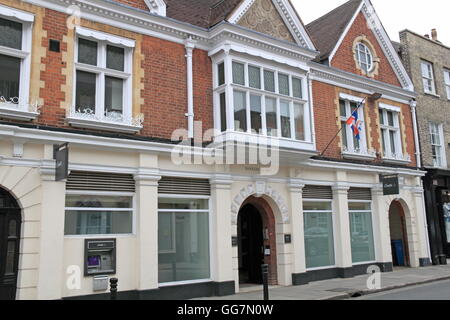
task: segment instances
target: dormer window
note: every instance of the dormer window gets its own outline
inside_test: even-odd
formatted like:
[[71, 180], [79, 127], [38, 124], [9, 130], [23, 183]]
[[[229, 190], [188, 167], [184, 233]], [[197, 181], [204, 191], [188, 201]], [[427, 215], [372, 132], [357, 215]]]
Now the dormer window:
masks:
[[370, 73], [373, 69], [374, 65], [373, 55], [370, 49], [364, 43], [360, 42], [359, 42], [356, 47], [356, 58], [358, 62], [359, 66], [366, 74]]

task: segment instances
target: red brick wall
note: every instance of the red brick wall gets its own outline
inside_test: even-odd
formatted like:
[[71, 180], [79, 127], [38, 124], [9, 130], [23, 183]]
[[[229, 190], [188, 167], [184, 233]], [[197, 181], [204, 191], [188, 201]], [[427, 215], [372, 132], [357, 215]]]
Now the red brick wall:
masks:
[[[65, 112], [61, 105], [66, 99], [65, 94], [60, 87], [66, 84], [66, 76], [62, 74], [62, 70], [65, 65], [62, 59], [63, 52], [67, 52], [67, 43], [63, 41], [63, 36], [68, 34], [68, 30], [66, 24], [67, 15], [52, 10], [46, 9], [43, 21], [43, 28], [47, 33], [47, 37], [42, 39], [42, 47], [46, 48], [46, 55], [41, 61], [46, 70], [41, 72], [40, 79], [45, 83], [44, 87], [40, 91], [40, 95], [43, 100], [43, 106], [41, 110], [41, 114], [38, 120], [40, 124], [56, 126], [64, 126]], [[60, 52], [53, 52], [48, 49], [50, 39], [56, 40], [60, 40]]]
[[355, 20], [353, 24], [336, 53], [331, 62], [332, 66], [346, 71], [362, 75], [360, 70], [356, 66], [353, 51], [353, 43], [356, 38], [360, 36], [365, 35], [375, 49], [377, 57], [380, 58], [378, 73], [378, 75], [375, 75], [374, 79], [397, 86], [401, 86], [401, 85], [396, 75], [378, 42], [374, 34], [367, 25], [367, 21], [362, 12], [360, 13]]
[[[313, 81], [312, 87], [314, 103], [314, 117], [317, 148], [320, 153], [324, 150], [339, 130], [338, 123], [338, 107], [339, 93], [344, 93], [363, 98], [367, 96], [358, 92], [337, 87], [317, 81]], [[402, 104], [384, 99], [382, 99], [376, 102], [368, 100], [364, 109], [366, 125], [366, 134], [368, 141], [371, 139], [371, 147], [380, 153], [374, 163], [381, 163], [382, 144], [378, 114], [378, 104], [379, 102], [401, 107], [402, 116], [401, 131], [403, 145], [406, 141], [406, 151], [411, 157], [412, 161], [409, 165], [415, 167], [417, 162], [415, 156], [415, 147], [412, 116], [409, 105]], [[342, 159], [341, 148], [342, 143], [340, 134], [333, 142], [323, 155], [325, 157], [335, 159]]]
[[208, 55], [208, 52], [201, 50], [194, 50], [193, 62], [194, 84], [194, 105], [195, 121], [202, 121], [203, 132], [214, 127], [213, 114], [213, 100], [212, 89], [213, 85], [212, 80], [212, 62]]
[[137, 8], [143, 10], [149, 11], [149, 9], [144, 0], [113, 0], [115, 1], [129, 6]]

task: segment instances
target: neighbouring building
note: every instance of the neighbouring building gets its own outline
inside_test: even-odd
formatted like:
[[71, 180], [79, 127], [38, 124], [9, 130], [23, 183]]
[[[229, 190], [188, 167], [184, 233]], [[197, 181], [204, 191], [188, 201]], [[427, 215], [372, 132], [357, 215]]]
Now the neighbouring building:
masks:
[[[289, 0], [0, 0], [0, 299], [107, 298], [109, 277], [119, 279], [119, 298], [156, 299], [222, 296], [239, 292], [242, 285], [261, 283], [261, 263], [269, 265], [269, 283], [285, 286], [305, 284], [312, 281], [363, 274], [374, 265], [384, 272], [392, 271], [394, 265], [417, 267], [427, 265], [429, 260], [422, 179], [426, 172], [420, 170], [414, 86], [369, 0], [351, 0], [305, 27]], [[391, 195], [383, 195], [389, 184], [380, 176], [391, 176]], [[65, 152], [68, 156], [68, 177], [64, 176]]]
[[418, 107], [417, 117], [422, 156], [422, 166], [427, 173], [423, 179], [424, 183], [428, 228], [433, 264], [447, 264], [447, 260], [450, 256], [450, 48], [438, 40], [437, 30], [433, 29], [430, 35], [422, 36], [408, 30], [400, 32], [400, 38], [401, 42], [398, 46], [403, 62], [414, 83], [417, 94], [417, 103]]

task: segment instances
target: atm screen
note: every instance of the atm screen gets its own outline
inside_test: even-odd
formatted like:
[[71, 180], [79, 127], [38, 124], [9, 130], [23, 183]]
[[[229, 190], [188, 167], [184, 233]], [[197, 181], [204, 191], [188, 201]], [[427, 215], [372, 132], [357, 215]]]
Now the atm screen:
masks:
[[101, 259], [100, 255], [95, 255], [91, 256], [88, 256], [88, 265], [89, 267], [93, 267], [100, 266]]

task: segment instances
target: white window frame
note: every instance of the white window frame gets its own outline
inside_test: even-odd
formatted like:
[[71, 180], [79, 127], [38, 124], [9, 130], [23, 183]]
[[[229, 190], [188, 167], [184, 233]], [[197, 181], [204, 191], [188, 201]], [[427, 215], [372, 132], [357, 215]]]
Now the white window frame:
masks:
[[[360, 68], [367, 74], [373, 71], [375, 65], [374, 62], [373, 54], [372, 52], [367, 45], [362, 42], [358, 42], [356, 45], [356, 58], [358, 62]], [[364, 63], [365, 64], [367, 65], [367, 70], [363, 67], [363, 61], [362, 63], [361, 55], [365, 55], [366, 59], [366, 63]], [[360, 49], [361, 46], [363, 50]]]
[[[334, 260], [335, 264], [334, 265], [319, 267], [311, 268], [307, 268], [306, 271], [313, 271], [331, 269], [336, 267], [337, 265], [337, 235], [336, 233], [337, 215], [334, 209], [335, 205], [334, 204], [334, 199], [303, 199], [303, 203], [308, 202], [322, 202], [331, 203], [331, 211], [329, 210], [301, 210], [303, 211], [303, 215], [306, 213], [331, 213], [332, 217], [333, 239]], [[305, 253], [305, 264], [306, 262], [306, 251]], [[304, 236], [304, 229], [302, 230], [303, 234], [303, 238]], [[303, 204], [302, 207], [304, 208]]]
[[[430, 122], [429, 125], [430, 131], [429, 129], [430, 135], [430, 144], [432, 148], [436, 147], [440, 148], [440, 163], [437, 162], [437, 159], [434, 158], [432, 154], [431, 154], [433, 158], [433, 167], [440, 168], [445, 168], [447, 167], [447, 163], [445, 147], [445, 139], [443, 129], [443, 125], [438, 123]], [[434, 144], [433, 141], [433, 135], [437, 135], [439, 138], [440, 144]]]
[[[380, 103], [379, 106], [379, 110], [383, 118], [384, 119], [380, 119], [380, 134], [384, 139], [385, 144], [382, 146], [383, 150], [383, 159], [387, 160], [402, 161], [408, 161], [408, 156], [403, 154], [403, 148], [401, 136], [400, 116], [401, 110], [399, 107], [389, 105]], [[394, 132], [394, 148], [396, 152], [392, 154], [392, 148], [390, 136], [390, 132]], [[390, 127], [388, 120], [388, 112], [391, 112], [393, 116], [394, 125]], [[384, 140], [381, 140], [382, 145]]]
[[450, 69], [444, 69], [444, 84], [446, 90], [447, 98], [449, 101], [450, 99]]
[[[132, 197], [132, 206], [131, 210], [123, 208], [101, 208], [91, 209], [83, 208], [84, 211], [112, 211], [119, 212], [119, 211], [132, 213], [132, 233], [108, 234], [96, 234], [74, 235], [64, 235], [65, 238], [96, 238], [100, 237], [105, 238], [120, 238], [131, 237], [136, 235], [136, 207], [137, 209], [136, 200], [136, 194], [131, 192], [124, 192], [102, 191], [76, 190], [67, 190], [66, 195], [93, 196], [99, 196], [122, 197]], [[80, 209], [78, 208], [73, 208], [65, 206], [64, 215], [68, 210], [75, 211]]]
[[[267, 135], [266, 111], [265, 98], [272, 98], [276, 100], [277, 112], [277, 139], [289, 141], [312, 143], [312, 130], [310, 105], [307, 99], [309, 95], [308, 81], [305, 74], [299, 73], [286, 68], [278, 67], [265, 63], [256, 62], [246, 58], [228, 55], [214, 62], [213, 74], [214, 94], [214, 100], [215, 128], [221, 133], [220, 104], [220, 93], [226, 92], [227, 124], [227, 128], [226, 132], [235, 132], [255, 135], [251, 130], [250, 105], [250, 94], [254, 95], [261, 96], [262, 136], [273, 137]], [[235, 130], [234, 115], [234, 90], [246, 92], [246, 122], [247, 128], [246, 132], [240, 132]], [[291, 138], [282, 137], [281, 130], [280, 100], [289, 100], [291, 133]], [[297, 140], [294, 115], [294, 103], [302, 105], [304, 109], [304, 140]], [[253, 88], [249, 86], [248, 66], [258, 67], [260, 71], [261, 89]], [[243, 64], [244, 68], [245, 85], [234, 84], [233, 79], [232, 66], [233, 62]], [[275, 92], [272, 92], [264, 90], [264, 71], [269, 71], [274, 72]], [[278, 75], [280, 74], [289, 75], [289, 95], [284, 95], [279, 93], [279, 84]], [[297, 98], [293, 96], [293, 78], [301, 80], [301, 84], [302, 98]], [[225, 83], [219, 86], [218, 81], [218, 66], [224, 62], [225, 76]]]
[[[347, 147], [342, 144], [342, 153], [345, 158], [366, 159], [376, 159], [376, 152], [373, 150], [369, 150], [367, 144], [367, 139], [365, 118], [364, 109], [366, 104], [364, 103], [358, 108], [358, 116], [361, 121], [361, 125], [363, 129], [360, 134], [360, 148], [355, 148], [354, 141], [354, 135], [350, 125], [345, 125], [345, 132], [347, 140]], [[344, 101], [346, 110], [346, 116], [340, 116], [340, 123], [347, 121], [350, 117], [354, 111], [351, 107], [351, 103], [356, 103], [357, 106], [364, 101], [364, 99], [346, 94], [341, 93], [339, 96], [339, 100]], [[339, 115], [340, 113], [340, 101], [339, 103]]]
[[[353, 266], [369, 264], [370, 263], [376, 263], [377, 255], [377, 245], [376, 239], [377, 241], [377, 236], [375, 232], [376, 228], [375, 225], [373, 207], [373, 201], [371, 200], [347, 200], [348, 204], [353, 203], [369, 203], [370, 205], [370, 210], [351, 210], [348, 206], [349, 222], [350, 224], [350, 217], [351, 213], [370, 213], [371, 219], [373, 242], [373, 247], [375, 260], [365, 261], [353, 263], [353, 256], [352, 259], [352, 264]], [[351, 225], [349, 225], [350, 237], [350, 242], [351, 240]]]
[[[434, 76], [434, 67], [432, 63], [424, 60], [421, 60], [421, 68], [422, 82], [423, 88], [425, 93], [428, 94], [436, 95], [436, 88]], [[424, 72], [424, 68], [426, 68], [426, 73]], [[429, 88], [431, 85], [431, 91]]]
[[[135, 44], [133, 40], [119, 37], [88, 29], [77, 27], [74, 50], [75, 58], [73, 80], [73, 94], [72, 107], [68, 116], [69, 123], [74, 126], [98, 129], [107, 129], [122, 132], [131, 133], [138, 132], [142, 127], [142, 119], [134, 118], [132, 109], [133, 105], [133, 94], [132, 90], [133, 78], [133, 56]], [[84, 112], [78, 112], [76, 104], [76, 97], [77, 71], [87, 72], [96, 75], [96, 98], [95, 113], [91, 114]], [[105, 77], [113, 77], [123, 80], [123, 104], [122, 115], [119, 119], [105, 115]], [[97, 43], [97, 66], [81, 63], [78, 62], [79, 39], [84, 39]], [[124, 71], [120, 71], [106, 68], [107, 45], [124, 49]]]
[[[20, 71], [19, 96], [12, 101], [0, 101], [0, 115], [1, 117], [28, 121], [36, 119], [39, 115], [39, 105], [38, 100], [34, 101], [30, 101], [31, 54], [32, 44], [32, 36], [34, 20], [34, 15], [30, 13], [0, 5], [0, 17], [4, 19], [20, 23], [22, 24], [22, 46], [21, 50], [2, 46], [0, 46], [0, 54], [21, 59]], [[33, 98], [38, 99], [38, 97], [34, 97]]]
[[[159, 209], [159, 204], [157, 211], [158, 217], [160, 212], [199, 212], [208, 213], [209, 242], [209, 271], [210, 277], [206, 279], [189, 280], [185, 280], [172, 282], [159, 283], [159, 270], [158, 273], [158, 287], [164, 287], [177, 286], [179, 285], [201, 283], [208, 282], [212, 281], [212, 276], [214, 264], [213, 257], [213, 237], [212, 232], [213, 223], [212, 218], [214, 213], [211, 204], [211, 196], [186, 195], [182, 194], [168, 194], [158, 193], [158, 203], [160, 198], [179, 199], [207, 200], [208, 200], [208, 209], [190, 210]], [[158, 243], [158, 254], [160, 253]], [[171, 252], [165, 251], [164, 253], [169, 253]]]

